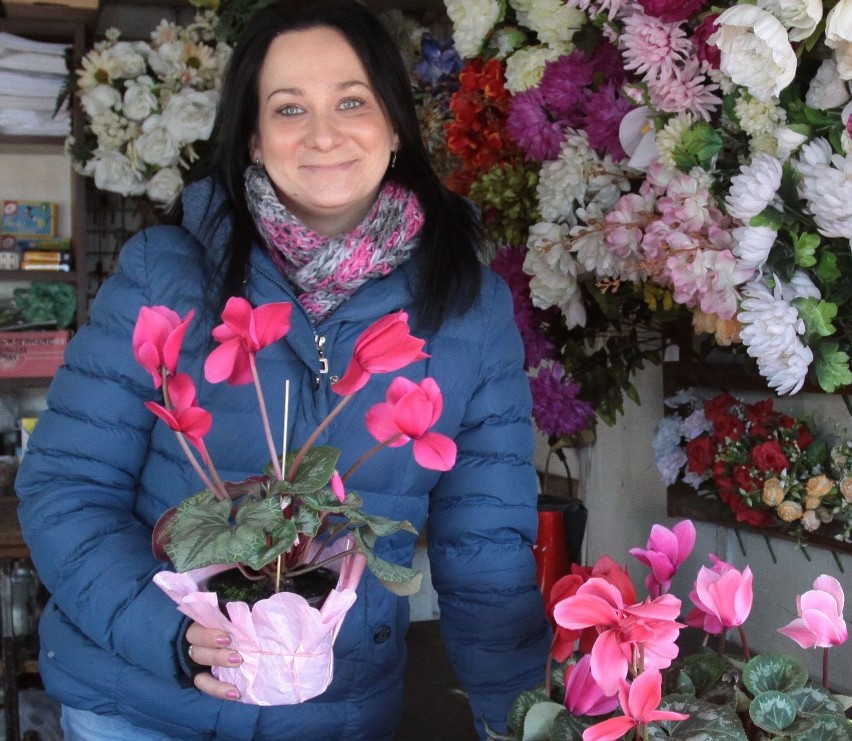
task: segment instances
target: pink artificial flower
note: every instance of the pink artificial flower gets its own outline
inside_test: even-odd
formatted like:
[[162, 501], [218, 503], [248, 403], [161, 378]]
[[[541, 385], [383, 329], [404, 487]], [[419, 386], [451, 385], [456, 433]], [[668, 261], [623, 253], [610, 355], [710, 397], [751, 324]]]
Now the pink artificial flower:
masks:
[[614, 586], [603, 579], [595, 577], [580, 586], [575, 595], [562, 600], [553, 610], [554, 620], [562, 627], [577, 630], [595, 625], [599, 633], [591, 650], [591, 672], [603, 693], [614, 694], [618, 689], [619, 683], [626, 675], [635, 649], [642, 647], [646, 667], [662, 669], [668, 667], [679, 651], [675, 642], [683, 625], [675, 620], [680, 613], [681, 601], [672, 595], [666, 595], [634, 605], [625, 605], [621, 592]]
[[573, 715], [595, 716], [610, 713], [618, 706], [618, 698], [616, 694], [608, 695], [604, 694], [591, 675], [591, 659], [590, 655], [585, 655], [576, 664], [567, 666], [565, 674], [565, 706]]
[[178, 358], [185, 333], [194, 314], [191, 309], [183, 319], [174, 311], [164, 306], [144, 306], [140, 309], [132, 337], [132, 348], [135, 359], [153, 376], [155, 388], [160, 388], [162, 381], [162, 371], [165, 369], [169, 375], [175, 375]]
[[411, 335], [406, 312], [400, 311], [381, 318], [365, 330], [356, 341], [352, 358], [344, 375], [338, 382], [332, 385], [332, 390], [342, 396], [348, 396], [358, 391], [368, 382], [371, 373], [384, 373], [398, 370], [417, 360], [430, 357], [422, 351], [425, 341]]
[[376, 404], [366, 414], [366, 425], [369, 432], [381, 443], [385, 443], [390, 447], [398, 447], [413, 439], [413, 454], [418, 464], [428, 469], [447, 472], [454, 465], [457, 452], [456, 443], [445, 435], [429, 431], [441, 415], [443, 404], [441, 391], [434, 379], [427, 377], [418, 384], [403, 377], [397, 377], [391, 382], [386, 394], [386, 402]]
[[742, 625], [748, 617], [753, 603], [752, 573], [748, 565], [741, 573], [731, 565], [711, 554], [711, 558], [714, 562], [712, 569], [702, 566], [690, 597], [697, 607], [684, 619], [688, 625], [702, 629], [707, 632], [716, 635], [726, 632], [729, 628]]
[[167, 387], [168, 397], [171, 409], [154, 402], [144, 402], [145, 407], [165, 422], [173, 431], [183, 434], [189, 442], [195, 446], [201, 454], [205, 463], [209, 463], [209, 456], [202, 438], [209, 432], [212, 425], [212, 415], [197, 404], [196, 391], [192, 378], [188, 375], [183, 373], [178, 373], [168, 381]]
[[848, 630], [843, 617], [844, 593], [839, 581], [828, 575], [820, 575], [813, 583], [813, 589], [797, 597], [797, 613], [799, 617], [777, 631], [795, 641], [803, 648], [821, 647], [826, 648], [844, 643], [848, 637]]
[[253, 382], [250, 357], [265, 347], [277, 341], [289, 332], [292, 307], [290, 302], [271, 303], [253, 309], [248, 301], [241, 297], [233, 297], [228, 300], [221, 316], [224, 322], [213, 329], [212, 336], [221, 344], [210, 353], [204, 365], [205, 377], [211, 383], [226, 381], [233, 386]]
[[653, 526], [645, 549], [633, 548], [628, 552], [652, 570], [645, 582], [649, 595], [654, 598], [668, 591], [673, 577], [679, 568], [693, 550], [696, 537], [696, 531], [693, 523], [688, 519], [675, 524], [671, 530], [659, 524]]
[[633, 728], [655, 721], [666, 720], [680, 721], [688, 719], [688, 715], [671, 711], [658, 710], [662, 694], [662, 676], [657, 669], [649, 669], [638, 675], [631, 684], [622, 678], [618, 692], [619, 702], [625, 715], [611, 718], [588, 728], [583, 733], [583, 741], [612, 741], [621, 738]]
[[345, 488], [340, 474], [335, 469], [330, 481], [330, 487], [339, 502], [343, 503], [346, 497]]

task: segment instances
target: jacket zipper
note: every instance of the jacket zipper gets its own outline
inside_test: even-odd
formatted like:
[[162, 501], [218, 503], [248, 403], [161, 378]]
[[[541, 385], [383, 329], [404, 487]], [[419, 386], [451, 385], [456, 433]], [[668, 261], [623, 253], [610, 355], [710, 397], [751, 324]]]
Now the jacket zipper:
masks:
[[[318, 355], [319, 365], [319, 373], [322, 375], [327, 375], [329, 371], [329, 366], [327, 358], [324, 351], [326, 339], [325, 335], [315, 334], [314, 337]], [[319, 376], [315, 376], [314, 381], [315, 390], [319, 388], [321, 380]]]

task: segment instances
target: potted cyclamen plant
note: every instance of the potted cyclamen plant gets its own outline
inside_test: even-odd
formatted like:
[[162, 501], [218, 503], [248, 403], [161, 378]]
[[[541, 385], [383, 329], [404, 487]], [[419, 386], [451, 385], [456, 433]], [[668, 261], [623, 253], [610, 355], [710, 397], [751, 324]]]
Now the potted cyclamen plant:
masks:
[[[208, 383], [254, 384], [270, 461], [263, 471], [240, 483], [222, 481], [203, 441], [213, 422], [211, 414], [198, 405], [195, 386], [190, 376], [177, 370], [181, 346], [194, 312], [182, 317], [165, 306], [141, 307], [132, 339], [134, 355], [162, 390], [163, 403], [148, 401], [145, 405], [171, 428], [204, 487], [159, 518], [152, 538], [155, 555], [174, 564], [175, 572], [162, 571], [153, 578], [187, 616], [205, 626], [222, 628], [233, 636], [232, 646], [244, 657], [239, 668], [213, 668], [214, 675], [239, 687], [242, 701], [259, 704], [289, 704], [306, 700], [324, 691], [331, 679], [332, 645], [366, 566], [389, 589], [398, 595], [414, 594], [419, 587], [420, 572], [379, 558], [373, 551], [376, 539], [403, 530], [417, 534], [411, 523], [363, 513], [361, 497], [344, 487], [352, 472], [379, 449], [412, 441], [415, 460], [426, 468], [444, 471], [455, 465], [456, 445], [450, 438], [430, 430], [442, 413], [442, 395], [436, 382], [428, 377], [418, 384], [400, 376], [391, 381], [385, 401], [371, 407], [365, 424], [378, 443], [341, 476], [336, 470], [340, 450], [314, 444], [324, 429], [374, 373], [393, 372], [427, 356], [422, 350], [425, 342], [411, 335], [405, 311], [385, 316], [366, 329], [358, 339], [348, 369], [332, 388], [342, 399], [299, 449], [279, 453], [274, 444], [255, 359], [258, 352], [288, 334], [292, 307], [288, 301], [252, 308], [246, 299], [230, 298], [212, 335], [219, 344], [206, 359], [203, 372]], [[212, 578], [225, 573], [241, 575], [243, 583], [264, 587], [260, 595], [238, 599], [215, 593]], [[314, 607], [299, 592], [299, 578], [332, 568], [332, 580]]]

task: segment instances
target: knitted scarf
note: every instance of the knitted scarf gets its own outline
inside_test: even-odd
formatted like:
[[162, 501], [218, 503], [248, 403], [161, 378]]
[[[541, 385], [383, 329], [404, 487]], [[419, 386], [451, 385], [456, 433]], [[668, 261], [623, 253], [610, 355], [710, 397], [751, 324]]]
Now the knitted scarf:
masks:
[[386, 275], [409, 258], [424, 220], [423, 212], [415, 195], [400, 184], [389, 181], [383, 185], [373, 206], [360, 224], [347, 234], [331, 237], [319, 234], [306, 226], [280, 202], [264, 169], [253, 165], [246, 168], [245, 179], [247, 203], [257, 228], [274, 261], [299, 292], [298, 300], [315, 324], [327, 317], [362, 285], [372, 278]]

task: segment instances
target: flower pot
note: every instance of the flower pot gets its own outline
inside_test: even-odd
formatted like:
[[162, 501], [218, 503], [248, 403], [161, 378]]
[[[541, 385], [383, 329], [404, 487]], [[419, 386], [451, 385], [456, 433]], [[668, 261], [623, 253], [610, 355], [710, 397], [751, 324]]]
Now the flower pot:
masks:
[[[304, 597], [294, 592], [280, 592], [251, 605], [243, 601], [226, 602], [226, 614], [220, 609], [218, 595], [205, 589], [205, 582], [217, 573], [234, 570], [234, 565], [216, 565], [183, 573], [159, 572], [153, 581], [175, 602], [182, 613], [203, 626], [222, 630], [232, 635], [230, 647], [239, 652], [243, 660], [239, 667], [214, 667], [211, 672], [219, 680], [233, 684], [239, 689], [241, 702], [259, 705], [280, 705], [301, 703], [324, 692], [333, 677], [333, 644], [345, 617], [356, 598], [355, 592], [366, 564], [365, 556], [353, 551], [333, 564], [340, 576], [320, 608], [310, 606]], [[342, 539], [326, 550], [325, 557], [353, 548], [349, 539]]]
[[[243, 601], [252, 606], [262, 599], [271, 598], [276, 592], [273, 580], [265, 577], [257, 580], [249, 579], [236, 569], [231, 569], [214, 575], [208, 579], [205, 586], [207, 591], [215, 592], [219, 599], [220, 607], [227, 615], [226, 606], [227, 602]], [[287, 579], [282, 579], [279, 591], [295, 593], [303, 597], [310, 606], [317, 609], [321, 608], [330, 593], [338, 583], [339, 573], [325, 567]]]

